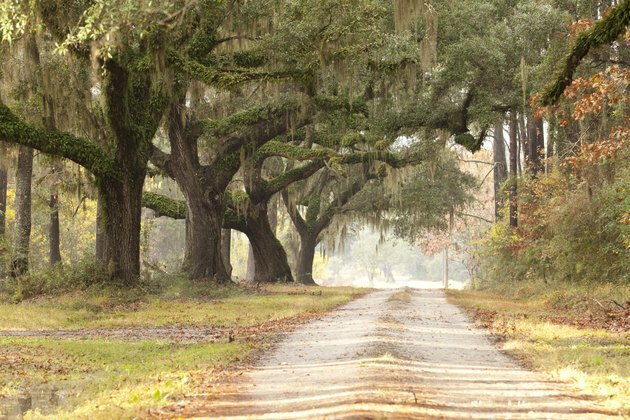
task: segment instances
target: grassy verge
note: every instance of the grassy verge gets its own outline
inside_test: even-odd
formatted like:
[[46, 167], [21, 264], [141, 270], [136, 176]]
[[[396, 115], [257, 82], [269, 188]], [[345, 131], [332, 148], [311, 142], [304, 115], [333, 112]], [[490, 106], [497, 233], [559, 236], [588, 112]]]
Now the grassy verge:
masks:
[[[204, 327], [220, 326], [238, 329], [249, 328], [261, 332], [253, 336], [210, 343], [189, 343], [164, 340], [124, 341], [101, 338], [78, 340], [47, 338], [0, 338], [0, 398], [0, 418], [5, 410], [16, 409], [19, 398], [34, 407], [25, 417], [52, 416], [56, 418], [133, 418], [183, 397], [198, 392], [222, 370], [251, 355], [268, 337], [291, 325], [287, 320], [322, 313], [357, 296], [360, 291], [340, 288], [302, 288], [290, 285], [277, 285], [254, 291], [233, 287], [214, 290], [214, 296], [183, 297], [177, 295], [132, 299], [114, 294], [98, 294], [94, 292], [78, 292], [61, 296], [24, 301], [18, 304], [0, 304], [0, 330], [23, 329], [142, 327], [169, 325], [188, 325]], [[42, 404], [42, 399], [51, 401]]]
[[482, 291], [449, 291], [449, 299], [471, 313], [477, 321], [501, 339], [503, 347], [530, 367], [545, 372], [554, 378], [574, 384], [581, 392], [593, 395], [607, 407], [626, 415], [630, 415], [630, 335], [628, 331], [628, 312], [618, 308], [611, 300], [626, 302], [627, 290], [612, 290], [605, 288], [588, 288], [565, 287], [550, 289], [528, 289], [512, 290], [511, 296], [505, 290], [501, 293]]
[[305, 313], [321, 312], [346, 301], [359, 292], [348, 288], [311, 288], [305, 289], [291, 285], [273, 285], [260, 290], [250, 290], [234, 286], [214, 288], [211, 293], [192, 295], [182, 295], [178, 292], [170, 292], [160, 295], [143, 294], [136, 290], [128, 291], [83, 291], [57, 296], [43, 296], [16, 304], [0, 302], [0, 330], [21, 330], [134, 327], [177, 325], [195, 325], [225, 327], [251, 326], [266, 321], [283, 319]]

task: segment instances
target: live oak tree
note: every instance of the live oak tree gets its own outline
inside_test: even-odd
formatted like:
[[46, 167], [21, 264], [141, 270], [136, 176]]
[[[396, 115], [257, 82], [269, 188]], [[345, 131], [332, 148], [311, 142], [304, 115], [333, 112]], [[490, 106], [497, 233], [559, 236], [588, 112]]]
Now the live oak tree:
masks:
[[[332, 195], [339, 200], [361, 171], [344, 177], [339, 169], [353, 162], [339, 160], [388, 150], [399, 136], [410, 138], [422, 131], [422, 139], [448, 137], [471, 150], [478, 150], [489, 132], [503, 133], [496, 121], [509, 121], [511, 221], [515, 228], [518, 216], [516, 179], [520, 165], [529, 176], [543, 173], [543, 156], [569, 154], [589, 131], [584, 120], [565, 123], [557, 114], [535, 115], [529, 96], [543, 85], [560, 57], [564, 66], [557, 83], [544, 94], [543, 103], [566, 87], [571, 78], [580, 76], [579, 60], [589, 60], [597, 66], [628, 61], [623, 44], [616, 53], [601, 47], [617, 39], [628, 23], [628, 2], [588, 0], [579, 2], [410, 0], [314, 1], [276, 0], [268, 2], [170, 1], [8, 1], [0, 4], [0, 30], [4, 63], [18, 57], [16, 46], [32, 36], [37, 46], [40, 72], [37, 120], [31, 120], [4, 91], [0, 106], [0, 139], [73, 160], [92, 172], [99, 192], [99, 231], [96, 249], [112, 276], [132, 284], [139, 275], [140, 207], [154, 196], [141, 195], [150, 160], [164, 173], [175, 178], [184, 194], [188, 236], [184, 266], [192, 277], [230, 278], [221, 259], [221, 229], [231, 223], [249, 234], [260, 269], [256, 279], [291, 279], [285, 254], [274, 236], [265, 209], [270, 197], [289, 187], [289, 204], [309, 206], [311, 200], [293, 193], [295, 182], [310, 185], [326, 173], [329, 185], [321, 190], [326, 204]], [[581, 35], [576, 26], [565, 26], [574, 16], [593, 20], [600, 15], [604, 18]], [[50, 191], [51, 238], [55, 237], [55, 190]], [[1, 80], [10, 91], [22, 87], [4, 73]], [[608, 132], [609, 119], [598, 121], [601, 133]], [[51, 260], [58, 261], [58, 251], [51, 240]], [[575, 43], [567, 56], [564, 45], [567, 38]], [[549, 132], [544, 153], [543, 119]], [[282, 162], [280, 170], [271, 170], [271, 160]], [[166, 134], [167, 142], [155, 140], [159, 130]], [[320, 204], [318, 218], [324, 222], [325, 206]], [[373, 156], [359, 161], [371, 164], [379, 160]], [[235, 177], [243, 181], [242, 187], [233, 188]], [[497, 165], [504, 161], [497, 146]], [[572, 105], [564, 103], [567, 112], [573, 112]], [[617, 6], [607, 15], [607, 6]]]
[[[202, 39], [212, 40], [216, 38], [216, 29], [226, 15], [226, 11], [220, 3], [160, 2], [152, 9], [140, 4], [130, 8], [97, 2], [87, 5], [78, 5], [73, 2], [41, 3], [16, 4], [9, 17], [2, 15], [9, 23], [3, 26], [3, 38], [9, 40], [23, 35], [24, 28], [35, 28], [35, 36], [56, 38], [62, 49], [76, 58], [76, 67], [71, 69], [80, 77], [95, 80], [84, 85], [87, 108], [97, 107], [98, 135], [91, 139], [27, 124], [4, 104], [0, 105], [0, 139], [24, 145], [77, 162], [95, 175], [99, 188], [102, 256], [111, 276], [129, 284], [135, 282], [139, 275], [140, 218], [142, 189], [152, 148], [151, 143], [164, 114], [173, 107], [168, 104], [178, 103], [178, 75], [194, 74], [209, 85], [234, 86], [252, 79], [263, 78], [266, 74], [253, 73], [231, 66], [224, 71], [219, 63], [197, 61]], [[30, 25], [12, 23], [23, 20]], [[184, 45], [192, 46], [185, 52]]]
[[[258, 58], [246, 64], [267, 68], [294, 69], [282, 73], [289, 81], [278, 86], [278, 94], [263, 92], [275, 101], [236, 112], [221, 119], [196, 122], [174, 117], [169, 125], [170, 155], [155, 150], [151, 161], [168, 175], [175, 178], [184, 192], [187, 204], [187, 231], [205, 242], [187, 244], [186, 265], [192, 277], [226, 277], [220, 270], [217, 233], [227, 204], [235, 202], [226, 196], [226, 188], [242, 165], [247, 198], [237, 203], [246, 221], [245, 225], [233, 227], [248, 234], [256, 263], [256, 280], [263, 281], [292, 278], [284, 251], [270, 229], [266, 209], [269, 199], [291, 183], [310, 175], [323, 165], [321, 161], [327, 154], [315, 151], [314, 157], [320, 157], [320, 162], [279, 174], [275, 179], [264, 180], [261, 176], [265, 159], [272, 156], [292, 157], [287, 144], [282, 144], [278, 136], [295, 131], [316, 122], [316, 114], [322, 110], [330, 112], [352, 109], [353, 100], [344, 100], [344, 94], [349, 84], [348, 77], [353, 73], [366, 72], [375, 50], [383, 50], [382, 34], [388, 11], [383, 1], [367, 1], [348, 9], [346, 2], [313, 2], [305, 5], [290, 1], [278, 2], [269, 32], [257, 35], [245, 33], [250, 39], [249, 48], [239, 48], [232, 54], [221, 53], [222, 59], [240, 60], [245, 55]], [[198, 159], [197, 142], [201, 134], [210, 140], [198, 152], [213, 156], [207, 164], [183, 164], [173, 161], [186, 155], [191, 163]], [[193, 227], [204, 216], [213, 215], [213, 220], [204, 226]], [[366, 36], [362, 37], [344, 37], [349, 30]], [[196, 213], [191, 206], [197, 201], [205, 202]], [[271, 18], [263, 13], [254, 20], [260, 22]], [[194, 194], [186, 192], [195, 182], [198, 186]], [[274, 149], [263, 147], [275, 138]], [[172, 121], [184, 121], [182, 128]], [[200, 254], [190, 263], [193, 253]], [[196, 72], [190, 77], [202, 79]], [[358, 57], [357, 63], [345, 64]], [[323, 42], [328, 44], [324, 51], [321, 46]], [[307, 7], [310, 13], [302, 13]]]
[[[283, 199], [296, 230], [300, 238], [300, 245], [296, 268], [296, 281], [302, 284], [309, 285], [315, 285], [312, 273], [315, 250], [322, 239], [321, 234], [330, 224], [335, 216], [352, 197], [360, 191], [370, 178], [368, 167], [365, 171], [361, 170], [356, 177], [339, 180], [338, 188], [330, 188], [334, 186], [328, 181], [334, 176], [330, 170], [325, 171], [313, 182], [305, 195], [298, 198], [305, 209], [305, 215], [301, 214], [287, 191], [283, 191]], [[322, 202], [323, 197], [328, 199]]]
[[[197, 143], [204, 130], [204, 122], [193, 121], [187, 128], [180, 110], [182, 105], [172, 105], [168, 129], [171, 148], [171, 153], [167, 154], [154, 147], [151, 161], [166, 174], [176, 180], [185, 195], [187, 232], [185, 265], [189, 274], [193, 278], [211, 277], [225, 281], [229, 280], [222, 261], [220, 244], [224, 213], [227, 207], [226, 192], [228, 186], [241, 165], [241, 153], [259, 147], [287, 130], [286, 118], [290, 115], [299, 115], [299, 106], [289, 102], [258, 107], [232, 115], [222, 120], [206, 121], [205, 132], [213, 137], [211, 159], [205, 164], [200, 164], [197, 152]], [[196, 131], [189, 126], [197, 126]]]

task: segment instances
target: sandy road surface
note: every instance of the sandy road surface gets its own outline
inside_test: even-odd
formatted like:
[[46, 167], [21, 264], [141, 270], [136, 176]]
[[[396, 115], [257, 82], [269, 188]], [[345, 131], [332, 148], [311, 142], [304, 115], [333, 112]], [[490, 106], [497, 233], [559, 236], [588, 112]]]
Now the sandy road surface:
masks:
[[482, 331], [473, 326], [461, 310], [446, 301], [443, 292], [436, 290], [410, 290], [379, 290], [340, 308], [324, 318], [306, 325], [289, 334], [250, 371], [245, 374], [239, 390], [234, 394], [211, 404], [198, 414], [213, 417], [288, 419], [297, 418], [601, 418], [612, 416], [592, 403], [574, 396], [563, 386], [525, 369], [497, 349]]

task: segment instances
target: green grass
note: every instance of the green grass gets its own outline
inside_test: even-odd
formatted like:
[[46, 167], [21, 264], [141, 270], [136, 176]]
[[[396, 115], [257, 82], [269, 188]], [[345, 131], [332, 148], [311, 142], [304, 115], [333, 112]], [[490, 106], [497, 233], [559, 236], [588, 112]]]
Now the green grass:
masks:
[[[0, 396], [16, 396], [36, 390], [58, 390], [64, 397], [49, 410], [28, 412], [27, 417], [52, 416], [56, 418], [132, 418], [148, 414], [147, 410], [168, 404], [186, 395], [202, 392], [213, 381], [215, 372], [251, 355], [261, 341], [242, 341], [215, 343], [180, 343], [161, 340], [125, 341], [94, 339], [8, 338], [0, 338]], [[52, 297], [43, 297], [14, 304], [0, 304], [0, 330], [102, 328], [138, 326], [182, 325], [244, 327], [300, 315], [324, 312], [357, 296], [363, 291], [346, 288], [307, 288], [291, 285], [272, 285], [261, 291], [254, 291], [233, 287], [213, 289], [212, 293], [196, 293], [197, 297], [175, 293], [147, 297], [116, 291], [100, 294], [94, 291], [83, 291]]]
[[610, 290], [591, 288], [585, 294], [585, 289], [572, 287], [524, 293], [513, 292], [512, 297], [497, 293], [474, 291], [449, 291], [449, 299], [475, 314], [491, 331], [503, 339], [503, 347], [532, 368], [551, 374], [553, 378], [569, 382], [583, 392], [593, 395], [607, 407], [626, 415], [630, 414], [630, 334], [606, 330], [596, 323], [591, 326], [585, 324], [578, 327], [571, 324], [587, 317], [587, 312], [594, 310], [590, 304], [594, 297], [602, 302], [605, 296], [610, 296]]
[[[211, 375], [211, 369], [227, 366], [248, 353], [250, 345], [245, 343], [179, 344], [158, 341], [126, 342], [99, 340], [62, 340], [29, 338], [25, 339], [0, 339], [0, 357], [5, 361], [0, 366], [0, 393], [10, 396], [37, 389], [63, 390], [64, 402], [58, 407], [52, 407], [52, 414], [57, 418], [97, 417], [106, 418], [117, 412], [116, 417], [133, 417], [150, 407], [158, 407], [180, 396], [194, 387], [195, 381], [201, 375]], [[37, 416], [41, 413], [34, 412], [30, 416]]]
[[12, 330], [102, 328], [140, 326], [193, 325], [230, 327], [255, 325], [265, 321], [282, 319], [304, 313], [314, 313], [321, 312], [347, 301], [360, 292], [355, 289], [345, 288], [309, 288], [305, 291], [297, 286], [287, 285], [268, 286], [263, 292], [254, 292], [234, 287], [215, 289], [216, 298], [204, 296], [200, 298], [173, 296], [150, 296], [131, 299], [115, 295], [102, 295], [98, 293], [86, 291], [52, 297], [42, 297], [17, 304], [7, 303], [0, 303], [0, 330]]

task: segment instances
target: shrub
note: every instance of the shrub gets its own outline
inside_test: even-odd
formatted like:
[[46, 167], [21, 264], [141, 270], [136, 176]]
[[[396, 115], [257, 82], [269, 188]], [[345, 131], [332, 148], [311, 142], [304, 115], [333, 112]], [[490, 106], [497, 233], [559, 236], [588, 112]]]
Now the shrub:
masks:
[[103, 284], [107, 278], [106, 270], [93, 258], [85, 258], [76, 264], [68, 265], [59, 265], [42, 270], [35, 273], [28, 273], [22, 276], [15, 278], [8, 278], [0, 279], [0, 295], [5, 299], [9, 299], [16, 302], [36, 296], [43, 295], [53, 295], [75, 290], [83, 290], [94, 285]]

